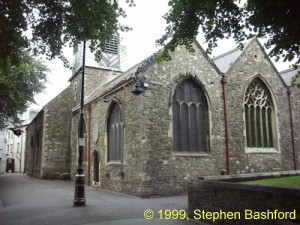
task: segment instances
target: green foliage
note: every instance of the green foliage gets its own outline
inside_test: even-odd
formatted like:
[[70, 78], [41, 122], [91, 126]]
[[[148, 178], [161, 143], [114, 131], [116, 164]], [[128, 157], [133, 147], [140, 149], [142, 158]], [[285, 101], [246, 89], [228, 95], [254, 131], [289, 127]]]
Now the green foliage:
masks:
[[[91, 40], [90, 50], [96, 53], [96, 59], [100, 60], [101, 56], [101, 50], [105, 44], [112, 39], [114, 33], [120, 30], [125, 32], [131, 28], [122, 25], [118, 22], [118, 18], [126, 16], [125, 12], [119, 5], [117, 0], [109, 0], [105, 1], [97, 0], [16, 0], [12, 1], [0, 1], [0, 91], [1, 89], [0, 128], [9, 122], [18, 122], [19, 114], [25, 111], [27, 101], [34, 101], [33, 95], [41, 91], [44, 85], [46, 68], [39, 60], [37, 60], [24, 49], [31, 50], [35, 55], [44, 54], [49, 60], [57, 57], [63, 60], [65, 66], [68, 66], [68, 62], [62, 52], [62, 48], [67, 45], [74, 46], [82, 41]], [[134, 0], [125, 0], [130, 6], [134, 6]]]
[[300, 88], [300, 71], [299, 68], [297, 73], [293, 78], [292, 76], [291, 82], [291, 86], [294, 87]]
[[0, 129], [1, 129], [11, 124], [17, 124], [21, 122], [19, 117], [22, 113], [26, 111], [28, 102], [34, 102], [34, 94], [41, 92], [44, 87], [44, 84], [46, 80], [46, 74], [48, 70], [41, 60], [36, 59], [26, 51], [21, 51], [21, 54], [19, 56], [19, 62], [18, 66], [14, 65], [10, 66], [6, 71], [0, 70]]
[[244, 5], [238, 0], [169, 0], [170, 10], [164, 17], [168, 25], [163, 36], [157, 42], [158, 45], [165, 46], [165, 50], [163, 51], [161, 60], [171, 60], [169, 52], [174, 50], [178, 45], [185, 45], [189, 51], [193, 51], [191, 43], [196, 37], [201, 27], [208, 45], [207, 53], [211, 52], [213, 48], [217, 46], [217, 40], [232, 37], [238, 43], [251, 38], [256, 35], [258, 37], [266, 37], [268, 40], [265, 45], [266, 48], [271, 50], [269, 56], [283, 57], [284, 61], [290, 61], [296, 58], [296, 64], [300, 63], [299, 53], [300, 31], [300, 16], [299, 18], [300, 6], [299, 1], [295, 0], [281, 1], [283, 0], [247, 0]]
[[[16, 65], [20, 61], [19, 49], [28, 47], [32, 47], [34, 54], [44, 54], [50, 59], [57, 57], [61, 58], [67, 66], [67, 61], [63, 55], [62, 48], [68, 44], [73, 46], [84, 40], [92, 40], [91, 50], [96, 52], [97, 59], [100, 59], [100, 50], [106, 42], [110, 41], [114, 33], [119, 30], [126, 31], [131, 28], [119, 24], [118, 17], [126, 17], [124, 10], [119, 5], [117, 0], [104, 1], [96, 0], [25, 0], [17, 0], [15, 1], [1, 1], [0, 6], [0, 68], [6, 69], [10, 65]], [[32, 37], [28, 38], [24, 32], [30, 29], [32, 32]], [[133, 0], [126, 0], [130, 6], [134, 6]]]

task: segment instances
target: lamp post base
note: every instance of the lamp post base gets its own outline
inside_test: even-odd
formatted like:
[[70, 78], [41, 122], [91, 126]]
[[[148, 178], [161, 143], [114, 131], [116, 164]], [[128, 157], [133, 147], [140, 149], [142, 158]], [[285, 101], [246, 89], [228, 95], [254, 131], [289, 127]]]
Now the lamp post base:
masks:
[[84, 206], [86, 205], [85, 192], [85, 175], [83, 174], [76, 174], [75, 177], [75, 192], [73, 204], [75, 206]]

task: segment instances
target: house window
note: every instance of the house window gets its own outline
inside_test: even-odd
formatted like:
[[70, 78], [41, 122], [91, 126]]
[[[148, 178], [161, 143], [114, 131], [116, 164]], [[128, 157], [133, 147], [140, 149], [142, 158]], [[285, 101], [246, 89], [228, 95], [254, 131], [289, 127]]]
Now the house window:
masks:
[[124, 132], [123, 117], [119, 104], [115, 103], [112, 104], [114, 104], [111, 109], [109, 114], [107, 127], [108, 135], [108, 162], [122, 162], [123, 160], [124, 139]]
[[173, 98], [172, 104], [173, 122], [173, 146], [175, 151], [186, 152], [204, 152], [208, 151], [208, 109], [207, 100], [205, 95], [201, 87], [197, 83], [190, 79], [186, 79], [177, 86], [174, 93]]
[[246, 138], [248, 148], [274, 148], [274, 107], [271, 95], [269, 90], [263, 82], [259, 78], [255, 78], [249, 85], [246, 91], [245, 96], [244, 102], [245, 116]]
[[20, 149], [20, 143], [17, 143], [17, 153], [19, 153]]

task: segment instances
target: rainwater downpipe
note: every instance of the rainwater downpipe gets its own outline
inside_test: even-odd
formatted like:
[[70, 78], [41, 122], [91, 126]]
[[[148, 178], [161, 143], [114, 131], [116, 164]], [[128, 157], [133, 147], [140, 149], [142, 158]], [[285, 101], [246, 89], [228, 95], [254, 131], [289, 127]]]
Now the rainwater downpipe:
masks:
[[90, 176], [91, 168], [90, 151], [90, 146], [91, 130], [91, 104], [88, 104], [86, 107], [88, 111], [88, 138], [87, 149], [88, 165], [88, 186], [92, 185], [91, 184], [91, 181]]
[[288, 96], [289, 109], [290, 117], [291, 134], [292, 149], [293, 151], [294, 168], [294, 170], [297, 170], [297, 166], [296, 151], [295, 147], [294, 132], [294, 127], [292, 111], [291, 102], [291, 93], [292, 93], [289, 87], [288, 88], [287, 92]]
[[223, 74], [222, 79], [222, 87], [223, 91], [224, 107], [225, 126], [225, 136], [226, 154], [226, 159], [227, 175], [231, 174], [230, 165], [230, 153], [229, 136], [229, 132], [228, 119], [227, 102], [227, 95], [226, 88], [227, 80], [225, 76]]

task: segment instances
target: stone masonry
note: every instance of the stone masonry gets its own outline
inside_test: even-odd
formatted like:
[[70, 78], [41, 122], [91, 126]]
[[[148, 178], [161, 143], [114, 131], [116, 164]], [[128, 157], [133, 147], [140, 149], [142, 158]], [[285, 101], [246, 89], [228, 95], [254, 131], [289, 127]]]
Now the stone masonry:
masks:
[[26, 152], [27, 153], [26, 162], [27, 174], [34, 177], [46, 179], [58, 178], [62, 174], [70, 172], [70, 150], [68, 142], [70, 138], [69, 128], [70, 110], [70, 88], [68, 87], [55, 98], [46, 105], [45, 105], [41, 111], [29, 125], [27, 129]]

